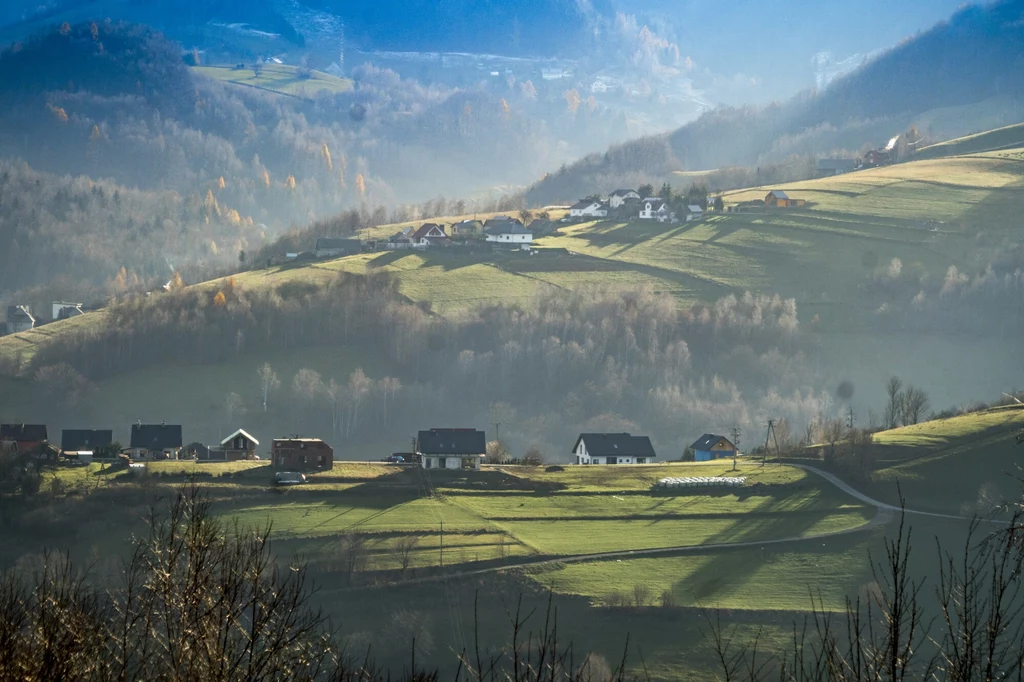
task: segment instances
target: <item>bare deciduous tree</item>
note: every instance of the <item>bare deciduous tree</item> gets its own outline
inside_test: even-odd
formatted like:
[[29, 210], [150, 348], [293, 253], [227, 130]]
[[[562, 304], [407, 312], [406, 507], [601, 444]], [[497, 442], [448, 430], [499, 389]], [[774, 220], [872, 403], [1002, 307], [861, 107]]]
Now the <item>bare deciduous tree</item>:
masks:
[[414, 535], [405, 535], [395, 539], [392, 544], [392, 552], [403, 574], [410, 566], [413, 553], [419, 545], [419, 537]]
[[268, 402], [270, 394], [280, 386], [280, 382], [275, 372], [269, 363], [265, 363], [257, 370], [261, 385], [264, 413], [268, 408]]

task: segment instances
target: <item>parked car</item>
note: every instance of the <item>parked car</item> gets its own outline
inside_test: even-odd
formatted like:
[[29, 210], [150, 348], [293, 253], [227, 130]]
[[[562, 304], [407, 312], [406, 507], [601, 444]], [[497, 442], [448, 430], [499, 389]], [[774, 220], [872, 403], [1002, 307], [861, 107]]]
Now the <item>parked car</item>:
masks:
[[275, 485], [296, 485], [304, 483], [308, 480], [305, 475], [299, 472], [277, 472], [275, 475]]
[[401, 455], [397, 454], [391, 454], [384, 460], [389, 463], [405, 463], [405, 457]]

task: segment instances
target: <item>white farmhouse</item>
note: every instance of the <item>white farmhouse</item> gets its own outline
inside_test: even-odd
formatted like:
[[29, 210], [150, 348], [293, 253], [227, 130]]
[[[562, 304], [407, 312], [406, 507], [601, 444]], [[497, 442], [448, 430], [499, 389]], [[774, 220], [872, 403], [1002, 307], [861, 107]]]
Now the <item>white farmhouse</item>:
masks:
[[617, 209], [629, 201], [635, 201], [639, 202], [641, 198], [637, 191], [629, 189], [618, 189], [610, 194], [608, 203], [612, 209]]
[[419, 455], [423, 469], [446, 469], [450, 470], [479, 469], [481, 461], [485, 456], [486, 448], [485, 433], [476, 429], [458, 428], [433, 428], [429, 430], [419, 431], [416, 441], [416, 453]]
[[525, 228], [517, 222], [511, 221], [506, 221], [505, 225], [492, 227], [485, 230], [486, 236], [486, 241], [501, 244], [514, 246], [524, 250], [529, 250], [533, 240], [533, 233]]
[[608, 216], [608, 205], [596, 200], [583, 200], [570, 207], [570, 218], [603, 218]]
[[575, 458], [575, 463], [581, 465], [649, 464], [655, 462], [656, 454], [648, 436], [633, 436], [628, 433], [581, 433], [572, 451]]
[[673, 218], [668, 206], [663, 199], [655, 197], [649, 197], [642, 200], [639, 214], [639, 218], [645, 220], [656, 220], [660, 222], [667, 222]]

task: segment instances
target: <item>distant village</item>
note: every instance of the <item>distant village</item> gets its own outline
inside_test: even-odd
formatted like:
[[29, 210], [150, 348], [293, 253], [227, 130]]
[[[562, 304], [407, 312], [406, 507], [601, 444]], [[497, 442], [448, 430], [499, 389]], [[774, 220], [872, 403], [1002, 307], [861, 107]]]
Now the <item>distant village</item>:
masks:
[[[119, 468], [144, 468], [147, 461], [190, 460], [201, 462], [263, 461], [257, 450], [260, 441], [240, 427], [215, 445], [184, 442], [182, 425], [176, 424], [144, 424], [140, 422], [132, 425], [128, 448], [114, 441], [112, 429], [63, 429], [59, 447], [50, 441], [47, 426], [42, 424], [0, 424], [0, 452], [23, 456], [39, 465], [85, 465], [95, 462], [104, 462]], [[415, 466], [430, 470], [479, 470], [488, 455], [485, 431], [471, 428], [432, 428], [417, 432], [411, 452], [393, 453], [382, 460], [393, 464]], [[572, 465], [641, 465], [658, 463], [658, 457], [648, 436], [635, 436], [628, 433], [581, 433], [571, 448]], [[277, 482], [282, 484], [303, 482], [305, 474], [332, 470], [335, 462], [334, 449], [320, 438], [292, 436], [272, 439], [268, 458]], [[728, 438], [714, 434], [704, 434], [688, 448], [696, 462], [739, 456], [738, 448]]]

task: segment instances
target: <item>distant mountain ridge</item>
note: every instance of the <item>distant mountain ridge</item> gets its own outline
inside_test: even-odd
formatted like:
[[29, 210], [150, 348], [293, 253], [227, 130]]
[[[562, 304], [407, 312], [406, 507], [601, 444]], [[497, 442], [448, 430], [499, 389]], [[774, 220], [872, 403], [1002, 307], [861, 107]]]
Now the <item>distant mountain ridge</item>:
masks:
[[592, 155], [547, 177], [527, 191], [528, 203], [539, 205], [568, 200], [610, 187], [645, 179], [655, 181], [674, 171], [773, 164], [794, 156], [818, 156], [838, 152], [855, 152], [867, 145], [877, 145], [914, 122], [917, 116], [940, 109], [975, 104], [991, 98], [1010, 103], [1005, 112], [980, 125], [968, 115], [959, 120], [950, 117], [920, 131], [926, 136], [952, 137], [1022, 120], [1024, 109], [1015, 106], [1024, 96], [1024, 0], [1005, 0], [990, 5], [966, 7], [930, 30], [887, 51], [855, 71], [834, 81], [825, 91], [804, 93], [785, 102], [764, 107], [719, 108], [668, 134], [640, 139], [613, 147], [603, 155]]

